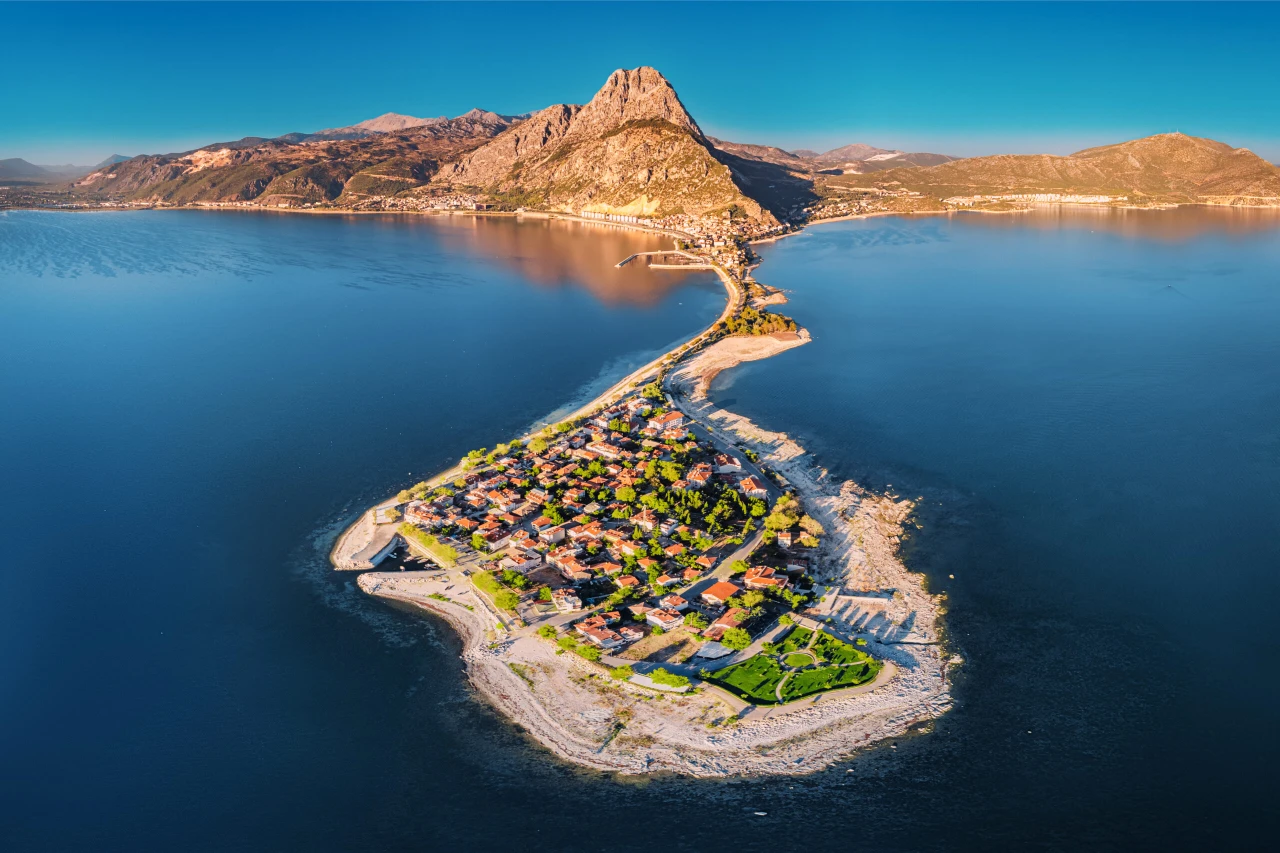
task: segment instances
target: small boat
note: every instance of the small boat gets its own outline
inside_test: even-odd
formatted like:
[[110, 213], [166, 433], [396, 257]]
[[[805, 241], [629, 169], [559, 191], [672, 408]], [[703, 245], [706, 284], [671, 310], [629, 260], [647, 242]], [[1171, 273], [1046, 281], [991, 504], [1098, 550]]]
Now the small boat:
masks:
[[760, 811], [756, 811], [755, 810], [754, 815], [759, 816], [766, 816], [768, 812]]

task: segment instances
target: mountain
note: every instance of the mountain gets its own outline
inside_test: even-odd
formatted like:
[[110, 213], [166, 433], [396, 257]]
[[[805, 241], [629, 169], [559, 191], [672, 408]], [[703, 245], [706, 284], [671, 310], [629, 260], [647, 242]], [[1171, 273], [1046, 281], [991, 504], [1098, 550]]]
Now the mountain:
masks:
[[85, 173], [100, 170], [132, 158], [124, 155], [113, 154], [89, 169], [85, 170]]
[[56, 180], [57, 176], [53, 173], [39, 166], [30, 163], [20, 158], [0, 159], [0, 180], [31, 182], [38, 182]]
[[1125, 196], [1132, 202], [1196, 202], [1231, 204], [1280, 202], [1280, 169], [1247, 150], [1208, 139], [1170, 133], [1080, 151], [1070, 155], [1003, 155], [957, 160], [931, 167], [894, 169], [877, 173], [870, 182], [885, 187], [895, 186], [942, 199], [955, 196], [1049, 193]]
[[913, 153], [879, 148], [861, 143], [853, 143], [819, 154], [808, 151], [804, 152], [805, 159], [822, 169], [837, 170], [843, 173], [859, 174], [906, 166], [933, 166], [956, 159], [947, 155], [925, 153]]
[[[379, 131], [364, 129], [350, 135], [335, 131], [312, 134], [290, 134], [273, 139], [250, 137], [177, 154], [143, 155], [97, 169], [74, 183], [79, 192], [99, 197], [178, 204], [201, 203], [252, 203], [275, 206], [327, 203], [351, 206], [371, 197], [391, 196], [425, 185], [440, 164], [477, 147], [511, 125], [512, 119], [476, 110], [454, 119], [429, 120], [427, 124], [396, 130]], [[400, 122], [383, 116], [368, 122], [391, 127]]]
[[808, 170], [811, 166], [807, 159], [799, 155], [773, 146], [729, 142], [711, 137], [707, 139], [719, 150], [746, 159], [770, 163], [797, 170]]
[[420, 118], [394, 113], [386, 113], [378, 117], [357, 123], [354, 127], [364, 130], [379, 133], [403, 131], [410, 128], [442, 123], [447, 121], [447, 117], [443, 116], [436, 118]]
[[443, 166], [433, 180], [433, 184], [475, 188], [512, 203], [563, 210], [648, 215], [737, 213], [763, 221], [773, 221], [773, 216], [745, 192], [737, 177], [694, 121], [665, 77], [651, 67], [615, 71], [587, 105], [559, 104], [543, 109], [452, 164]]

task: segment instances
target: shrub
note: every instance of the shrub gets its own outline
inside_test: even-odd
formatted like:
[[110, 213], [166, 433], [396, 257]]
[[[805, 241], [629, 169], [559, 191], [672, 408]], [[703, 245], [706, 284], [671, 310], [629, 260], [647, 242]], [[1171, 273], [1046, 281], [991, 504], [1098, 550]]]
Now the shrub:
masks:
[[624, 681], [629, 679], [633, 676], [634, 672], [630, 665], [623, 665], [615, 667], [610, 670], [610, 675], [613, 679]]
[[681, 687], [686, 686], [690, 683], [688, 678], [682, 675], [671, 673], [664, 668], [658, 667], [649, 674], [649, 678], [656, 684], [674, 687]]
[[546, 624], [539, 627], [536, 633], [545, 639], [551, 640], [555, 640], [557, 635], [556, 628], [552, 625]]
[[579, 644], [573, 649], [580, 657], [593, 662], [598, 662], [602, 656], [602, 650], [596, 646], [585, 644]]

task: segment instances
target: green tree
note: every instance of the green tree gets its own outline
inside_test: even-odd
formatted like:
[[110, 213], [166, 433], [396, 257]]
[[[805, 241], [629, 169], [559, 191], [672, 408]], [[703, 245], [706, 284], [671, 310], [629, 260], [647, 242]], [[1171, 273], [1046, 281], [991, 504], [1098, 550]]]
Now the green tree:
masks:
[[399, 503], [406, 503], [414, 498], [413, 494], [410, 490], [406, 489], [397, 493], [396, 500]]
[[549, 640], [555, 640], [557, 635], [556, 628], [552, 625], [548, 624], [544, 624], [537, 629], [537, 634], [542, 637]]
[[737, 651], [745, 649], [751, 644], [751, 638], [747, 631], [741, 628], [735, 627], [726, 630], [721, 640], [721, 644], [733, 650]]
[[688, 626], [696, 630], [700, 630], [705, 629], [708, 625], [708, 620], [701, 614], [697, 612], [689, 612], [684, 616], [683, 623]]
[[742, 594], [741, 598], [743, 606], [749, 609], [757, 607], [763, 602], [765, 597], [763, 593], [757, 590], [748, 590]]
[[480, 533], [473, 533], [470, 542], [473, 549], [483, 552], [487, 551], [487, 542]]
[[616, 680], [625, 681], [630, 679], [634, 674], [633, 668], [629, 665], [622, 665], [610, 669], [610, 676]]
[[538, 437], [531, 440], [529, 444], [529, 450], [536, 455], [540, 455], [546, 452], [549, 446], [546, 440]]
[[494, 604], [500, 609], [508, 611], [514, 611], [519, 603], [519, 597], [514, 591], [503, 589], [493, 595]]
[[801, 528], [814, 537], [820, 536], [825, 532], [821, 523], [806, 514], [801, 517], [799, 523]]
[[553, 599], [552, 591], [550, 587], [544, 586], [538, 590], [538, 599], [541, 601], [552, 601]]

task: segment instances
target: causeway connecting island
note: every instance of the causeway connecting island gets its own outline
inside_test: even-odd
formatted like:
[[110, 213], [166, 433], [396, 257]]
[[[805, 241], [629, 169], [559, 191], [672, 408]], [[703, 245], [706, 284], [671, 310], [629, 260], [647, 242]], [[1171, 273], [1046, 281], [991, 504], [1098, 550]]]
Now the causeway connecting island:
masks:
[[[479, 695], [551, 752], [580, 766], [626, 774], [666, 771], [702, 778], [815, 772], [887, 739], [925, 730], [950, 707], [949, 668], [960, 662], [943, 643], [941, 601], [900, 560], [899, 545], [912, 518], [913, 501], [834, 481], [796, 441], [712, 404], [707, 387], [718, 372], [805, 344], [810, 334], [766, 307], [786, 301], [783, 293], [754, 281], [750, 240], [716, 241], [667, 229], [676, 249], [622, 261], [715, 270], [729, 293], [724, 313], [704, 332], [634, 372], [569, 417], [495, 447], [472, 450], [455, 467], [371, 507], [339, 537], [330, 558], [337, 569], [358, 571], [363, 592], [420, 608], [446, 620], [461, 636], [467, 675]], [[627, 216], [596, 215], [601, 225], [656, 230]]]

